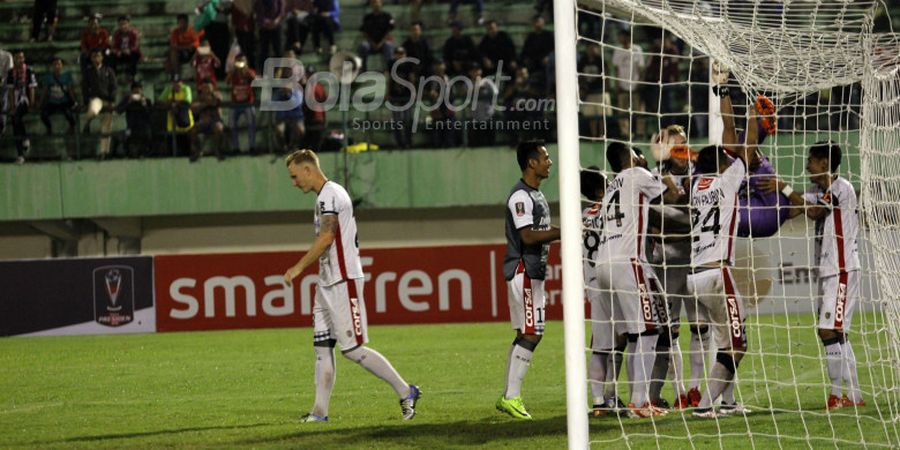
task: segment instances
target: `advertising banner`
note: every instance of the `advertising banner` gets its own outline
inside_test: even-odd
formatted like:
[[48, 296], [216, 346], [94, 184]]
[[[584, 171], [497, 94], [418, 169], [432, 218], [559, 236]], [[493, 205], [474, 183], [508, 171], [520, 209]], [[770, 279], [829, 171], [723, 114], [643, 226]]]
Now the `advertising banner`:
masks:
[[[171, 331], [310, 326], [317, 278], [317, 266], [313, 266], [288, 286], [283, 283], [283, 272], [303, 255], [296, 252], [273, 252], [269, 253], [246, 253], [160, 256], [155, 258], [158, 331]], [[369, 324], [399, 324], [501, 321], [508, 320], [507, 285], [502, 273], [502, 261], [505, 251], [505, 245], [468, 245], [464, 246], [423, 247], [362, 250], [361, 256], [365, 277], [364, 297]], [[548, 294], [547, 319], [562, 319], [559, 276], [560, 271], [558, 246], [553, 246], [546, 285]]]
[[0, 262], [0, 335], [59, 335], [155, 332], [155, 313], [153, 301], [152, 257], [126, 257], [121, 258], [101, 258], [36, 260], [9, 262]]

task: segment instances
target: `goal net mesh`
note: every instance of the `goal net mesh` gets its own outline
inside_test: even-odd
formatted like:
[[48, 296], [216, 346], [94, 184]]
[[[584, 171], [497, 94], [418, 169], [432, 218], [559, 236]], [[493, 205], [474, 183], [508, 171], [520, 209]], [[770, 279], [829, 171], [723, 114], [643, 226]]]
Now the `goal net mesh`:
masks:
[[[577, 53], [580, 155], [582, 171], [596, 170], [614, 180], [604, 152], [608, 145], [619, 141], [642, 151], [653, 170], [661, 153], [650, 145], [655, 135], [668, 128], [670, 138], [680, 125], [690, 150], [722, 141], [723, 123], [719, 97], [713, 92], [712, 67], [726, 67], [737, 129], [742, 138], [759, 95], [771, 99], [775, 112], [768, 129], [760, 125], [760, 148], [779, 178], [801, 193], [809, 189], [811, 179], [806, 171], [808, 150], [814, 143], [829, 140], [839, 145], [843, 153], [838, 173], [854, 186], [858, 200], [860, 271], [860, 293], [847, 337], [856, 355], [859, 386], [864, 404], [826, 409], [832, 383], [827, 370], [825, 350], [817, 332], [820, 295], [816, 250], [816, 221], [801, 215], [770, 231], [751, 220], [751, 237], [738, 237], [734, 274], [744, 305], [748, 349], [737, 370], [733, 398], [747, 411], [706, 420], [693, 417], [691, 409], [670, 409], [667, 415], [633, 419], [612, 409], [588, 421], [591, 446], [756, 448], [763, 447], [900, 447], [898, 380], [900, 360], [900, 75], [900, 41], [895, 34], [874, 32], [875, 20], [890, 11], [881, 1], [584, 0], [577, 2]], [[679, 330], [660, 397], [671, 406], [696, 383], [704, 393], [715, 356], [715, 337], [698, 346], [689, 328], [702, 326], [700, 319], [692, 324], [683, 307], [670, 313], [667, 324]], [[617, 380], [588, 378], [589, 392], [612, 391], [627, 405], [633, 388], [626, 361]], [[650, 262], [665, 291], [680, 268], [690, 268], [690, 261], [670, 261], [664, 251]], [[589, 255], [604, 231], [584, 221], [586, 279], [597, 261]], [[647, 251], [662, 242], [663, 234], [651, 219]], [[591, 306], [603, 288], [586, 280], [586, 295]], [[691, 356], [700, 352], [703, 371], [692, 370]], [[663, 226], [668, 218], [665, 205], [656, 208]], [[589, 362], [597, 349], [589, 342], [585, 351]], [[666, 292], [668, 303], [684, 293]], [[595, 201], [583, 197], [583, 207], [589, 209]], [[589, 335], [596, 320], [587, 317]], [[598, 402], [592, 394], [587, 406]], [[671, 158], [675, 149], [664, 147]], [[766, 208], [750, 202], [749, 208]]]

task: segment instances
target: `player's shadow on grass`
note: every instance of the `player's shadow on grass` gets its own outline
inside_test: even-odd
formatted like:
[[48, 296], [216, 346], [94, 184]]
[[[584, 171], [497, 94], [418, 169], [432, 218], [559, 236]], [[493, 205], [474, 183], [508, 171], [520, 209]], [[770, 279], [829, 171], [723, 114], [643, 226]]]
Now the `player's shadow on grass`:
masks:
[[384, 447], [415, 445], [424, 448], [438, 448], [450, 446], [475, 446], [488, 444], [494, 441], [507, 441], [542, 436], [558, 436], [564, 439], [566, 435], [566, 416], [561, 416], [530, 421], [517, 421], [500, 416], [483, 418], [479, 420], [438, 423], [428, 423], [416, 422], [389, 424], [354, 428], [352, 424], [346, 423], [339, 428], [335, 427], [336, 423], [321, 424], [297, 424], [298, 431], [277, 436], [241, 441], [243, 445], [283, 444], [288, 446], [305, 442], [312, 438], [319, 442], [326, 442], [335, 448], [349, 448], [358, 447], [360, 443], [375, 442]]
[[246, 429], [276, 425], [278, 423], [258, 423], [254, 424], [232, 425], [181, 428], [142, 432], [82, 436], [51, 441], [35, 442], [32, 444], [59, 444], [100, 441], [116, 439], [126, 439], [148, 437], [185, 433], [235, 429]]

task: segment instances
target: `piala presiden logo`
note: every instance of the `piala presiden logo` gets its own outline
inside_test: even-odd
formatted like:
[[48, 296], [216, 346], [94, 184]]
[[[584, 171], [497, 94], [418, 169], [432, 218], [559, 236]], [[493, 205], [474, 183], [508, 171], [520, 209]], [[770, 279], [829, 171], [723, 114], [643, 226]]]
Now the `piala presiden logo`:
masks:
[[126, 325], [134, 320], [134, 273], [132, 267], [121, 265], [97, 267], [93, 272], [94, 300], [95, 322], [106, 326], [115, 327]]

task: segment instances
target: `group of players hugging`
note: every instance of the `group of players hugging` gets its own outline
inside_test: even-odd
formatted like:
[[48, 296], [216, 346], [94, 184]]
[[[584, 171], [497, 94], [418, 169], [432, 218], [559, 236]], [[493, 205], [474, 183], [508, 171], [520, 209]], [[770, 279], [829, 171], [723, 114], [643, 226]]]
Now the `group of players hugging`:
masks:
[[[765, 238], [773, 236], [788, 219], [803, 215], [815, 221], [816, 263], [818, 270], [818, 334], [824, 347], [826, 368], [832, 385], [826, 409], [863, 406], [853, 350], [847, 336], [860, 291], [857, 198], [852, 184], [838, 174], [842, 155], [840, 146], [830, 141], [814, 143], [808, 150], [806, 169], [811, 183], [808, 192], [800, 194], [778, 176], [759, 146], [776, 128], [774, 103], [760, 95], [749, 109], [745, 131], [738, 134], [725, 71], [714, 65], [714, 94], [719, 97], [724, 126], [721, 145], [704, 146], [699, 152], [689, 148], [683, 128], [671, 125], [653, 137], [650, 147], [658, 164], [652, 171], [640, 150], [616, 141], [606, 145], [609, 179], [595, 165], [581, 172], [581, 193], [591, 205], [582, 211], [585, 290], [591, 313], [591, 356], [588, 375], [593, 401], [591, 416], [616, 415], [640, 418], [664, 416], [671, 408], [692, 408], [693, 416], [707, 419], [751, 412], [735, 399], [735, 376], [747, 348], [744, 303], [733, 273], [736, 237]], [[497, 409], [520, 419], [530, 419], [520, 394], [521, 383], [543, 331], [543, 282], [549, 242], [559, 238], [559, 230], [550, 225], [549, 209], [538, 185], [548, 176], [552, 162], [541, 144], [520, 144], [517, 157], [524, 176], [509, 195], [506, 212], [508, 250], [503, 268], [509, 285], [511, 321], [518, 334], [510, 349], [505, 392], [496, 403]], [[679, 341], [683, 305], [690, 334], [689, 375], [685, 378]], [[617, 396], [623, 359], [631, 395], [627, 404]], [[672, 405], [660, 396], [666, 378], [673, 380], [675, 397]]]

